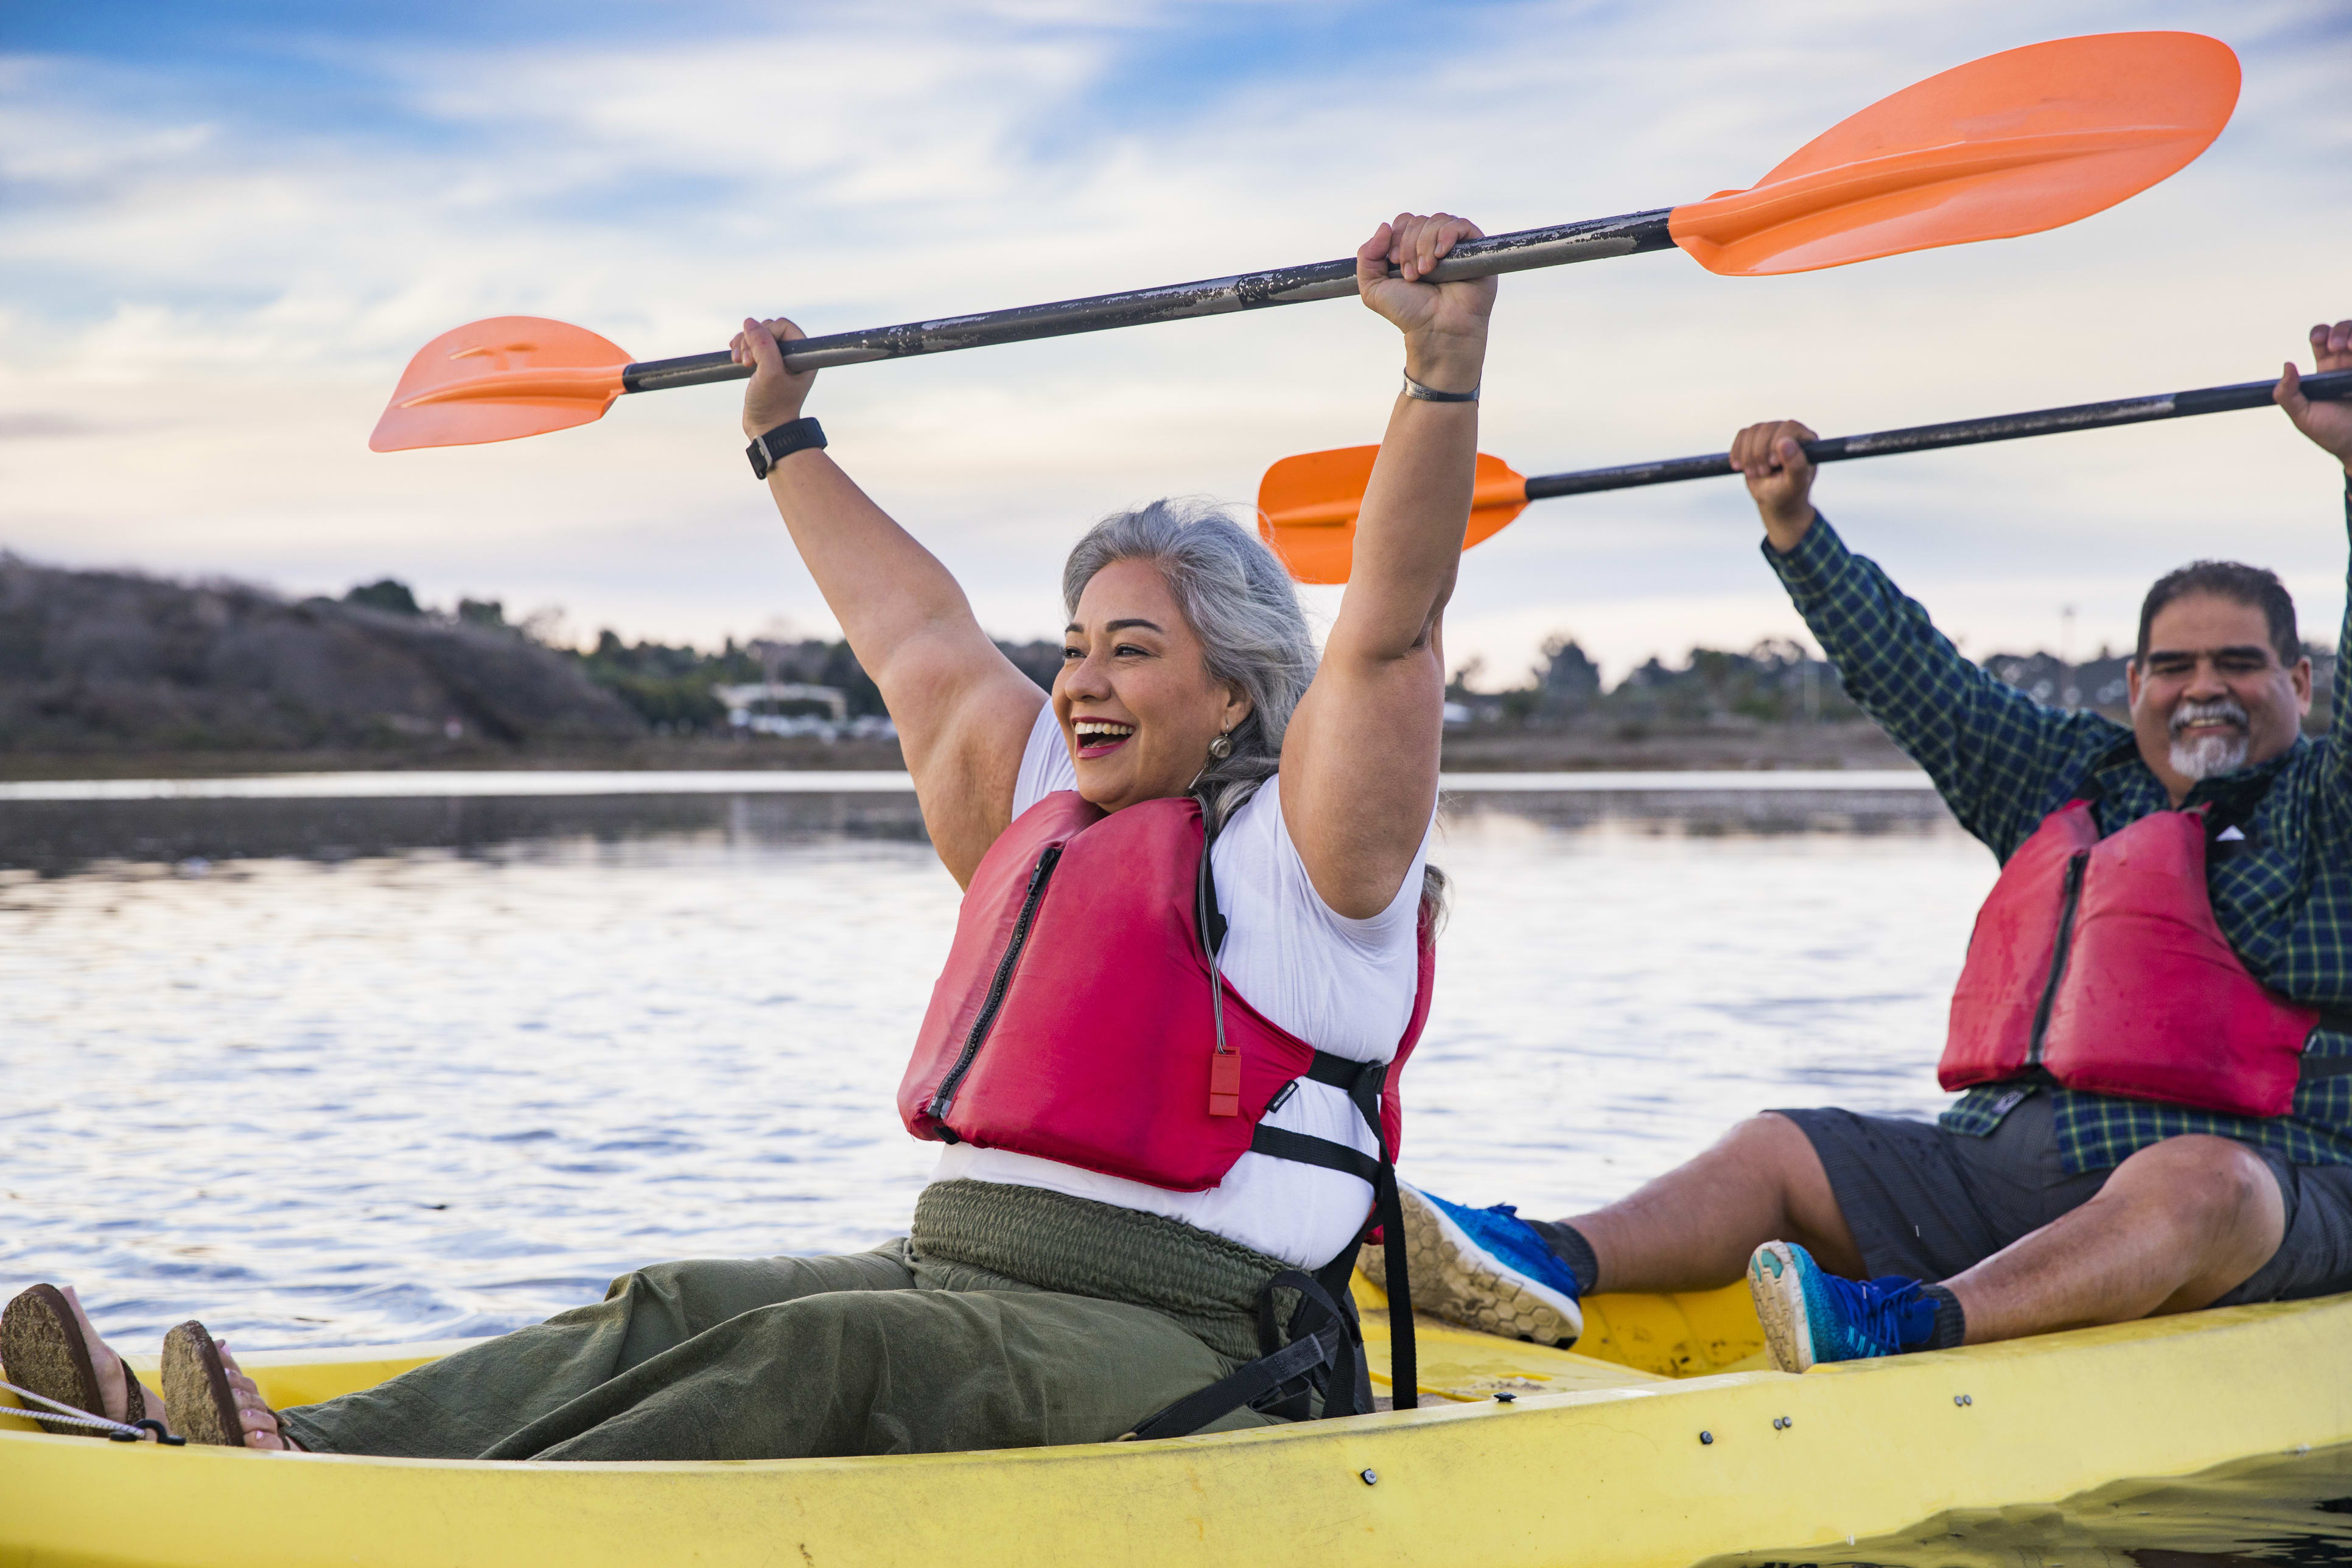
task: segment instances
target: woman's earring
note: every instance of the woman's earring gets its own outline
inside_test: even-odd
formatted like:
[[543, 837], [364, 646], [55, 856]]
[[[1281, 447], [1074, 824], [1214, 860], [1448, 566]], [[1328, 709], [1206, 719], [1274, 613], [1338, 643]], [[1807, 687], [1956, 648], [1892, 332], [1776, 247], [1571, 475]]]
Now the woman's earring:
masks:
[[1232, 745], [1228, 731], [1221, 733], [1210, 742], [1207, 749], [1212, 758], [1218, 760], [1223, 760], [1231, 754]]

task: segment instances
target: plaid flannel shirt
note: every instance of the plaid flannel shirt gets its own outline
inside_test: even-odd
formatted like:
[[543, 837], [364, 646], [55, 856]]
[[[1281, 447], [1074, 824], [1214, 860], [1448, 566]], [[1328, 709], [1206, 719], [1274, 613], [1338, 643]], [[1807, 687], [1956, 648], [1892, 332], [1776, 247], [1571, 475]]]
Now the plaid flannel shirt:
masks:
[[[1783, 557], [1766, 543], [1763, 552], [1854, 700], [1926, 771], [1958, 820], [2004, 862], [2049, 814], [2092, 788], [2102, 836], [2171, 805], [2166, 788], [2139, 756], [2130, 729], [2094, 711], [2063, 711], [2037, 702], [1965, 658], [1873, 562], [1852, 553], [1819, 514], [1797, 549]], [[2209, 802], [2247, 838], [2209, 865], [2209, 891], [2220, 928], [2255, 979], [2298, 1004], [2340, 1011], [2352, 1006], [2352, 595], [2348, 595], [2333, 697], [2333, 734], [2315, 742], [2299, 737], [2288, 752], [2259, 766], [2198, 783], [2184, 804]], [[2277, 1150], [2296, 1164], [2352, 1164], [2352, 1076], [2309, 1079], [2283, 1117], [2253, 1119], [2013, 1080], [1968, 1089], [1939, 1118], [1947, 1131], [1983, 1137], [2030, 1092], [2053, 1095], [2061, 1156], [2069, 1173], [2113, 1166], [2140, 1148], [2179, 1133], [2210, 1132]], [[2313, 1058], [2352, 1055], [2352, 1033], [2320, 1029], [2305, 1046]], [[2347, 526], [2352, 526], [2352, 483], [2347, 483]]]

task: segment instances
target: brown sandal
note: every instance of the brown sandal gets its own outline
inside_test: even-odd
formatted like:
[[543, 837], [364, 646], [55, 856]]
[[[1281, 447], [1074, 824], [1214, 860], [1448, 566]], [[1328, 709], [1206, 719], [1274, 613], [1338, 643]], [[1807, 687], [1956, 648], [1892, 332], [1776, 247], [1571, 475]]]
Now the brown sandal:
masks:
[[194, 1444], [246, 1447], [246, 1435], [218, 1345], [201, 1322], [192, 1320], [169, 1330], [163, 1343], [162, 1375], [163, 1397], [180, 1433]]
[[[0, 1313], [0, 1366], [6, 1367], [8, 1378], [43, 1396], [93, 1415], [104, 1417], [103, 1396], [89, 1345], [71, 1305], [58, 1289], [43, 1282], [20, 1292]], [[139, 1379], [123, 1364], [127, 1407], [122, 1423], [134, 1425], [147, 1415]], [[64, 1423], [42, 1421], [43, 1429], [52, 1434], [99, 1436], [98, 1431]]]

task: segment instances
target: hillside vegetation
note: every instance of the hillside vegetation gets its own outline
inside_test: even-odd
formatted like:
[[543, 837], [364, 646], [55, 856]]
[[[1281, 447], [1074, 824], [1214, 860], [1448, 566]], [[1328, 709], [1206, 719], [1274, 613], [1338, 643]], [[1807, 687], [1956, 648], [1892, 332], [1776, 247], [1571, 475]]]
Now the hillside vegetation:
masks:
[[[273, 767], [268, 758], [299, 756], [307, 765], [582, 762], [598, 765], [898, 765], [895, 741], [833, 744], [741, 735], [711, 689], [715, 684], [777, 680], [841, 689], [852, 716], [881, 715], [881, 698], [844, 642], [728, 642], [716, 652], [642, 641], [627, 645], [609, 629], [586, 651], [546, 645], [529, 628], [508, 623], [499, 602], [463, 599], [452, 613], [428, 611], [404, 584], [390, 579], [356, 587], [341, 597], [293, 600], [234, 581], [182, 583], [134, 573], [56, 570], [0, 552], [0, 756], [49, 759], [70, 769], [77, 760], [185, 758]], [[1058, 644], [999, 645], [1043, 684], [1060, 658]]]
[[[718, 651], [621, 638], [608, 629], [588, 649], [563, 647], [507, 620], [499, 602], [464, 599], [449, 613], [430, 612], [394, 580], [298, 602], [236, 582], [180, 583], [132, 573], [47, 569], [0, 552], [0, 757], [14, 773], [418, 765], [898, 766], [898, 746], [889, 739], [751, 736], [734, 727], [713, 686], [777, 681], [839, 689], [853, 720], [882, 716], [881, 698], [845, 642], [822, 640], [728, 642]], [[1451, 686], [1447, 767], [1898, 766], [1903, 759], [1846, 697], [1833, 669], [1795, 643], [1766, 642], [1744, 652], [1695, 648], [1677, 668], [1654, 658], [1612, 687], [1572, 639], [1555, 637], [1521, 685], [1480, 691], [1475, 665]], [[2122, 714], [2124, 658], [2106, 652], [2071, 666], [2046, 655], [1993, 655], [1985, 667], [2042, 700]], [[1042, 687], [1050, 684], [1061, 657], [1058, 641], [997, 645]], [[2311, 727], [2326, 724], [2333, 653], [2313, 647], [2321, 692]]]
[[380, 607], [360, 596], [289, 602], [255, 587], [222, 582], [188, 585], [127, 573], [58, 571], [0, 556], [0, 748], [12, 751], [396, 749], [472, 738], [507, 745], [635, 737], [645, 726], [635, 710], [569, 659], [509, 630]]

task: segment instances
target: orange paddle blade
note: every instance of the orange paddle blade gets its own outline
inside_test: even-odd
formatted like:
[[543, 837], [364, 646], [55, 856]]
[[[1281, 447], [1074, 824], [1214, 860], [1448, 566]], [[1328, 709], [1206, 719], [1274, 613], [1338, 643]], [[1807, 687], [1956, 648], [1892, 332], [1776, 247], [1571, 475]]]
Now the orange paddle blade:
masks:
[[[1301, 583], [1339, 584], [1348, 581], [1359, 510], [1380, 449], [1376, 445], [1297, 455], [1276, 462], [1263, 478], [1258, 499], [1261, 534]], [[1473, 504], [1464, 541], [1465, 549], [1479, 543], [1510, 523], [1528, 504], [1524, 479], [1494, 456], [1479, 454], [1476, 462]]]
[[369, 440], [373, 451], [504, 441], [596, 421], [624, 391], [622, 373], [631, 360], [627, 353], [597, 334], [566, 323], [541, 318], [509, 316], [478, 321], [435, 338], [413, 357]]
[[1925, 79], [1847, 119], [1798, 151], [1748, 190], [1727, 192], [1673, 210], [1669, 230], [1679, 247], [1718, 275], [1765, 275], [1816, 269], [1914, 250], [2034, 233], [2090, 216], [2162, 180], [2195, 159], [2228, 123], [2242, 79], [2235, 54], [2218, 39], [2181, 32], [2136, 32], [2065, 38], [1995, 54]]

